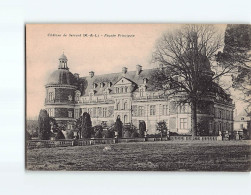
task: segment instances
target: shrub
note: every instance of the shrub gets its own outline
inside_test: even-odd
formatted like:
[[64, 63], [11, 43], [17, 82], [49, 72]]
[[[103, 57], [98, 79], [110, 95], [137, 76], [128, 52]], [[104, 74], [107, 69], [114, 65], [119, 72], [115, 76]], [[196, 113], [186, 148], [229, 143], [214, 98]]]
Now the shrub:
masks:
[[139, 136], [139, 132], [138, 134], [135, 130], [131, 135], [131, 138], [138, 138]]
[[55, 138], [56, 140], [65, 139], [65, 137], [63, 133], [61, 133], [63, 132], [59, 130], [56, 135]]
[[68, 132], [70, 133], [67, 134], [67, 139], [73, 139], [74, 138], [74, 134], [72, 130]]
[[130, 138], [131, 136], [131, 132], [127, 131], [126, 130], [123, 137], [126, 138]]
[[97, 131], [95, 134], [95, 138], [102, 138], [102, 132], [101, 131]]
[[114, 131], [110, 130], [108, 130], [104, 132], [104, 137], [107, 138], [114, 138], [115, 134], [114, 136]]
[[50, 118], [47, 112], [48, 111], [41, 109], [43, 110], [40, 110], [38, 121], [39, 133], [39, 138], [43, 140], [49, 140], [51, 135], [51, 130], [50, 132], [51, 127], [50, 122]]
[[146, 126], [145, 121], [140, 121], [139, 126], [139, 135], [140, 137], [144, 137], [144, 133], [146, 130]]

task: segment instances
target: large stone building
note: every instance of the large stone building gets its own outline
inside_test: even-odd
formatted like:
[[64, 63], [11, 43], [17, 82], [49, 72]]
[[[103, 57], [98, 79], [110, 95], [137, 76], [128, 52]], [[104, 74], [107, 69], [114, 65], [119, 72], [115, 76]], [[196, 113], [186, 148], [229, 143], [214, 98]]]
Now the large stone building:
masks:
[[[121, 72], [101, 75], [97, 75], [92, 71], [89, 72], [89, 76], [81, 77], [76, 73], [73, 75], [69, 70], [67, 57], [63, 54], [59, 59], [59, 64], [58, 69], [51, 74], [46, 85], [46, 90], [45, 107], [51, 117], [53, 117], [62, 125], [66, 125], [68, 129], [73, 129], [75, 120], [84, 112], [88, 112], [91, 117], [93, 125], [104, 123], [111, 125], [119, 115], [124, 124], [132, 124], [138, 127], [140, 121], [145, 121], [148, 134], [156, 134], [156, 123], [159, 121], [166, 121], [169, 130], [181, 134], [189, 134], [191, 130], [191, 112], [189, 104], [180, 105], [176, 104], [177, 96], [170, 99], [162, 95], [163, 93], [154, 89], [149, 82], [150, 74], [155, 69], [150, 69], [144, 70], [141, 65], [136, 65], [135, 70], [130, 72], [126, 67], [122, 68]], [[216, 91], [198, 104], [198, 121], [206, 130], [208, 135], [217, 135], [219, 131], [233, 131], [233, 112], [234, 106], [229, 95], [224, 92], [225, 91], [215, 84]], [[205, 56], [203, 58], [209, 71], [209, 77], [212, 72], [210, 69], [209, 62]]]

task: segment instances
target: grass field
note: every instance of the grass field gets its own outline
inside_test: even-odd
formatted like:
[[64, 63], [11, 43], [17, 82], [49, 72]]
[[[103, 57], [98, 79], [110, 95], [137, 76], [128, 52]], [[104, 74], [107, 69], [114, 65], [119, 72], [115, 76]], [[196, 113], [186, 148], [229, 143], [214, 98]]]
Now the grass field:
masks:
[[73, 147], [44, 148], [27, 150], [27, 156], [26, 166], [28, 170], [69, 170], [80, 171], [84, 170], [95, 171], [105, 170], [120, 171], [194, 171], [250, 171], [251, 163], [251, 141], [241, 141], [195, 142], [181, 142], [165, 141], [163, 142], [152, 142], [111, 144], [111, 150], [105, 151], [103, 150], [106, 145], [77, 146]]

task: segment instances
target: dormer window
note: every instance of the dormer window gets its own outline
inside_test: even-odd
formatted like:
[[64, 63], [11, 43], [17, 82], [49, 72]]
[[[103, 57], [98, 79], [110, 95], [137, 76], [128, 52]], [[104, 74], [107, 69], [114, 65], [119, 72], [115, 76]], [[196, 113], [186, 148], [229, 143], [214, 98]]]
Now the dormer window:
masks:
[[112, 82], [109, 82], [108, 85], [108, 87], [111, 87], [112, 86]]
[[144, 84], [146, 84], [148, 80], [147, 78], [144, 78], [143, 81]]
[[105, 84], [103, 82], [101, 83], [100, 84], [100, 88], [103, 88]]
[[97, 88], [97, 84], [95, 83], [93, 83], [93, 87], [94, 89]]
[[95, 94], [91, 93], [89, 95], [89, 100], [92, 101], [93, 97], [93, 95]]
[[140, 97], [144, 96], [143, 95], [143, 89], [142, 88], [138, 91], [140, 91]]

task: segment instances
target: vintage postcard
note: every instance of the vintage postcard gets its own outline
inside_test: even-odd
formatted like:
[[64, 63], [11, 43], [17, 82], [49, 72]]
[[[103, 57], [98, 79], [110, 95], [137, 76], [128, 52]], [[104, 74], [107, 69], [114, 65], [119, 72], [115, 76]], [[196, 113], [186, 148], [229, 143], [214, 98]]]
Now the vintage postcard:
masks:
[[25, 30], [26, 38], [26, 126], [25, 157], [27, 170], [106, 171], [250, 171], [251, 167], [251, 62], [251, 25], [239, 24], [26, 24]]

